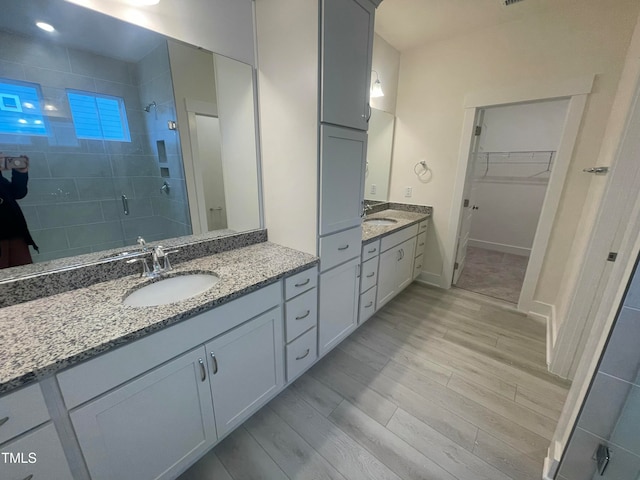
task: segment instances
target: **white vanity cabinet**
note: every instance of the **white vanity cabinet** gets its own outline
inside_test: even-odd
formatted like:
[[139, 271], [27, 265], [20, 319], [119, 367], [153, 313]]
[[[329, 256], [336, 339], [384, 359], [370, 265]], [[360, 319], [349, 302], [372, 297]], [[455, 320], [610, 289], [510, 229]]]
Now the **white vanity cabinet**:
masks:
[[[51, 479], [60, 480], [72, 480], [73, 476], [70, 470], [56, 430], [51, 422], [7, 443], [0, 446], [0, 451], [6, 454], [0, 460], [0, 479], [5, 480], [47, 480]], [[10, 461], [10, 455], [15, 455], [14, 459], [19, 461]]]
[[319, 307], [320, 316], [319, 325], [319, 352], [321, 356], [330, 350], [355, 329], [357, 323], [359, 288], [359, 275], [360, 259], [358, 257], [342, 265], [325, 272], [320, 276]]
[[[193, 317], [57, 374], [58, 383], [88, 469], [93, 480], [126, 478], [155, 479], [174, 478], [222, 438], [263, 405], [284, 386], [284, 331], [282, 310], [283, 282], [278, 282]], [[292, 285], [300, 284], [306, 281], [297, 278]]]
[[367, 130], [371, 112], [369, 104], [369, 87], [372, 57], [375, 7], [369, 0], [321, 0], [321, 103], [320, 122], [339, 125], [361, 130]]
[[217, 432], [219, 437], [224, 436], [242, 422], [271, 396], [284, 385], [283, 364], [283, 334], [281, 309], [277, 308], [260, 316], [213, 340], [205, 346], [209, 363], [211, 391]]
[[367, 136], [366, 132], [333, 126], [321, 125], [320, 179], [320, 187], [319, 232], [321, 236], [361, 225], [362, 204], [364, 193], [364, 178], [366, 158]]
[[129, 478], [152, 479], [168, 478], [176, 475], [194, 458], [205, 452], [216, 441], [213, 407], [206, 366], [206, 350], [200, 347], [169, 362], [72, 412], [70, 416], [90, 473], [92, 480]]
[[381, 251], [379, 263], [376, 310], [380, 309], [384, 305], [413, 281], [414, 277], [415, 254], [416, 248], [416, 237], [418, 230], [418, 226], [414, 225], [385, 237], [381, 241]]

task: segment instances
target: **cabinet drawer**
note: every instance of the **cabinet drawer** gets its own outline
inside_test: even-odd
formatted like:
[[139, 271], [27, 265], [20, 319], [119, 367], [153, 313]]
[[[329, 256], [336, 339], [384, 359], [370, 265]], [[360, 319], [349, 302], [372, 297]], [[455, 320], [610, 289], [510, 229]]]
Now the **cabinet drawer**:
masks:
[[39, 385], [35, 384], [19, 390], [0, 398], [0, 444], [1, 444], [49, 420], [49, 414]]
[[384, 252], [393, 247], [411, 238], [416, 236], [418, 233], [418, 223], [391, 234], [381, 239], [381, 244], [380, 251]]
[[360, 295], [359, 321], [359, 325], [363, 323], [367, 320], [375, 313], [376, 295], [377, 288], [375, 287]]
[[317, 329], [313, 328], [290, 344], [286, 346], [287, 376], [288, 383], [309, 367], [314, 362], [317, 357]]
[[317, 290], [315, 288], [295, 298], [286, 302], [285, 311], [286, 317], [286, 342], [288, 343], [313, 326], [317, 325]]
[[46, 479], [67, 480], [73, 479], [63, 450], [54, 426], [50, 423], [10, 443], [5, 445], [1, 449], [3, 453], [11, 453], [19, 455], [23, 463], [13, 463], [0, 460], [0, 477], [4, 480]]
[[413, 275], [413, 279], [417, 278], [420, 274], [422, 270], [423, 266], [423, 260], [424, 256], [421, 254], [415, 258], [414, 262]]
[[362, 264], [361, 273], [361, 277], [360, 294], [365, 292], [377, 284], [378, 260], [378, 256], [367, 261]]
[[380, 251], [380, 241], [379, 239], [362, 246], [362, 261], [364, 262], [378, 255]]
[[417, 257], [423, 254], [425, 248], [426, 240], [426, 232], [425, 232], [418, 234], [415, 252], [415, 257]]
[[326, 271], [352, 258], [358, 257], [361, 251], [362, 231], [361, 227], [357, 227], [346, 231], [320, 238], [320, 243], [321, 271]]
[[427, 219], [422, 221], [418, 224], [418, 233], [424, 233], [427, 231], [428, 225], [429, 220]]
[[288, 300], [308, 290], [317, 286], [317, 268], [313, 267], [285, 279], [285, 299]]

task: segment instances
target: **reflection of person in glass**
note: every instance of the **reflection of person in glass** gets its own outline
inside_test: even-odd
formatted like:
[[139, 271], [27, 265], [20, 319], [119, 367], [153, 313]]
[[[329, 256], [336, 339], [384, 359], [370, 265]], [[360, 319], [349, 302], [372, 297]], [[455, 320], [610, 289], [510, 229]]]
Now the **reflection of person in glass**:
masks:
[[33, 263], [28, 245], [32, 246], [38, 250], [28, 230], [26, 221], [17, 200], [25, 197], [27, 193], [28, 171], [29, 160], [27, 156], [13, 157], [4, 156], [0, 152], [0, 170], [11, 170], [11, 181], [0, 174], [0, 268], [5, 268]]

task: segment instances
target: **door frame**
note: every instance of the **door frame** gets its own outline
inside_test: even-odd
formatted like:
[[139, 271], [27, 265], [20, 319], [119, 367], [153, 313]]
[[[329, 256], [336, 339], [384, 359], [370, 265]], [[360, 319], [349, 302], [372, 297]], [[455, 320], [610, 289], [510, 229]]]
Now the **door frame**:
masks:
[[572, 158], [587, 99], [592, 90], [595, 75], [587, 75], [582, 77], [572, 78], [544, 84], [531, 84], [470, 94], [465, 97], [465, 108], [463, 126], [453, 193], [453, 205], [461, 207], [451, 209], [448, 237], [446, 244], [450, 246], [449, 255], [444, 257], [443, 276], [448, 289], [452, 283], [456, 248], [461, 224], [463, 195], [469, 161], [475, 137], [474, 130], [477, 112], [483, 108], [566, 98], [569, 100], [564, 127], [554, 166], [546, 192], [517, 309], [529, 313], [534, 305], [533, 298], [545, 255], [569, 166]]
[[218, 118], [218, 109], [215, 103], [187, 98], [185, 98], [185, 107], [187, 115], [188, 124], [189, 142], [191, 153], [189, 160], [184, 156], [183, 161], [185, 172], [187, 192], [189, 200], [189, 206], [192, 223], [193, 234], [198, 234], [208, 232], [206, 210], [202, 181], [202, 174], [200, 168], [196, 115], [214, 117]]

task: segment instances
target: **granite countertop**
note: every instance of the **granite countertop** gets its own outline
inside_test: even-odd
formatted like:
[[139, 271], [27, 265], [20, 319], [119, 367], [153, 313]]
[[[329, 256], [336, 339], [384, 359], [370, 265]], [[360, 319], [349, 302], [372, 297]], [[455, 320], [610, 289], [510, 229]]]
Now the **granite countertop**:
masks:
[[180, 302], [154, 307], [135, 307], [122, 305], [125, 294], [151, 281], [137, 275], [124, 277], [78, 289], [10, 306], [0, 309], [0, 395], [98, 354], [130, 342], [248, 293], [317, 264], [318, 257], [268, 242], [257, 244], [187, 261], [176, 265], [168, 277], [193, 272], [213, 272], [221, 279], [208, 291]]
[[420, 222], [430, 217], [431, 213], [421, 213], [406, 211], [392, 209], [388, 209], [379, 212], [367, 215], [364, 219], [387, 218], [397, 220], [397, 223], [390, 225], [374, 225], [363, 222], [362, 225], [363, 231], [362, 240], [364, 244], [374, 240], [392, 233], [398, 230]]

